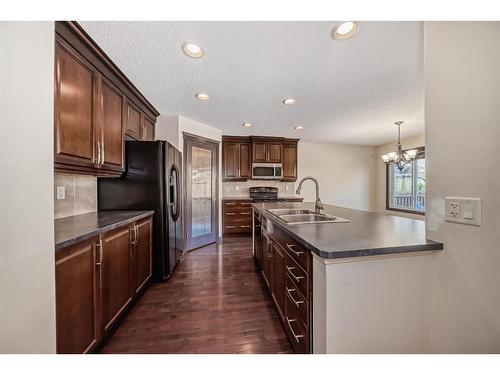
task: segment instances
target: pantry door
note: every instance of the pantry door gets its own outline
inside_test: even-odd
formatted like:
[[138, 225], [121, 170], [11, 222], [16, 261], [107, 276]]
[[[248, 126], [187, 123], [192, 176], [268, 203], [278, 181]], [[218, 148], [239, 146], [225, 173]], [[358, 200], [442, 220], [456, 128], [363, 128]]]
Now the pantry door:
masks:
[[184, 153], [186, 170], [185, 172], [186, 210], [185, 214], [186, 222], [187, 251], [191, 250], [216, 242], [218, 233], [218, 155], [219, 143], [214, 141], [184, 133]]

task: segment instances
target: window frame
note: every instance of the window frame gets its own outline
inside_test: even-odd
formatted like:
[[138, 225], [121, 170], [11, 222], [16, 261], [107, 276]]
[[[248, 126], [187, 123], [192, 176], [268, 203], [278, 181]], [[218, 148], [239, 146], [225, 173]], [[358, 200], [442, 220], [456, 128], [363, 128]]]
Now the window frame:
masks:
[[[425, 210], [424, 212], [413, 210], [398, 208], [390, 207], [390, 175], [389, 170], [390, 164], [386, 164], [386, 211], [393, 211], [397, 212], [413, 214], [418, 215], [425, 216]], [[414, 148], [410, 148], [418, 150], [415, 159], [425, 159], [425, 146]], [[404, 152], [411, 149], [407, 149], [402, 151]]]

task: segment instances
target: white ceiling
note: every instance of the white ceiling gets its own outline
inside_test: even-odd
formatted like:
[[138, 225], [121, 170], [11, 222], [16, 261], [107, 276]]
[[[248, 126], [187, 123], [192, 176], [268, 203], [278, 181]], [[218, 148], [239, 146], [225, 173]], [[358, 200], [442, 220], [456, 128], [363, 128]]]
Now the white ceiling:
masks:
[[[238, 135], [249, 134], [297, 137], [307, 141], [376, 145], [392, 141], [396, 138], [395, 120], [405, 120], [402, 130], [404, 138], [424, 131], [423, 41], [422, 22], [359, 22], [359, 31], [353, 38], [343, 41], [334, 41], [329, 34], [337, 22], [327, 22], [79, 22], [85, 29], [162, 114], [179, 114], [221, 129], [224, 134]], [[200, 59], [189, 58], [182, 53], [181, 44], [186, 41], [197, 43], [204, 49], [205, 55]], [[206, 92], [213, 98], [207, 102], [201, 102], [194, 97], [197, 92]], [[297, 103], [293, 106], [285, 106], [280, 102], [286, 97], [294, 97]], [[248, 130], [240, 125], [245, 121], [255, 125]], [[301, 131], [294, 130], [293, 125], [304, 125]]]

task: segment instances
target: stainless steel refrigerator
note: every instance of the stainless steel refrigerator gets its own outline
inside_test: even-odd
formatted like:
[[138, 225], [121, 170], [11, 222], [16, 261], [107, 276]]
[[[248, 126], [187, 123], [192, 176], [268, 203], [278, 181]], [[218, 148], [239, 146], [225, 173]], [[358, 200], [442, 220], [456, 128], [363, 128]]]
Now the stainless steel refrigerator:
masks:
[[164, 281], [168, 279], [184, 253], [184, 237], [182, 207], [182, 154], [166, 141], [127, 141], [125, 149], [125, 173], [119, 178], [98, 178], [98, 210], [154, 210], [153, 223], [153, 281]]

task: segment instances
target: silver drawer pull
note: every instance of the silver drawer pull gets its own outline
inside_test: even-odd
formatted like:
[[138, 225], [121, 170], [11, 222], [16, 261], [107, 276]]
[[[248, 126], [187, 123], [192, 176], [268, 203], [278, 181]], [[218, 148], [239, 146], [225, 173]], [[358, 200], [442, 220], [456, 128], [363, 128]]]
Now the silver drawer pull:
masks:
[[286, 288], [287, 293], [289, 297], [297, 307], [301, 307], [298, 305], [304, 303], [304, 301], [298, 301], [294, 299], [291, 293], [292, 292], [296, 290], [294, 289], [292, 289]]
[[297, 342], [298, 344], [300, 341], [299, 339], [304, 337], [304, 335], [299, 335], [295, 334], [295, 333], [291, 325], [292, 322], [296, 322], [298, 320], [296, 319], [288, 319], [288, 317], [286, 317], [287, 323], [289, 327], [292, 334]]
[[298, 257], [302, 254], [304, 254], [304, 252], [302, 251], [298, 251], [294, 250], [294, 247], [297, 245], [291, 244], [286, 244], [287, 248], [292, 252]]
[[226, 226], [226, 229], [231, 229], [236, 228], [236, 226]]
[[231, 202], [225, 202], [225, 205], [234, 205], [237, 203]]
[[248, 212], [242, 212], [241, 215], [249, 215], [252, 213]]
[[242, 225], [239, 227], [244, 228], [250, 228], [250, 225]]
[[234, 215], [237, 213], [226, 213], [226, 215], [230, 216], [228, 215]]
[[296, 268], [294, 267], [287, 267], [288, 272], [298, 283], [302, 278], [303, 280], [304, 276], [297, 276], [293, 274], [292, 270]]

